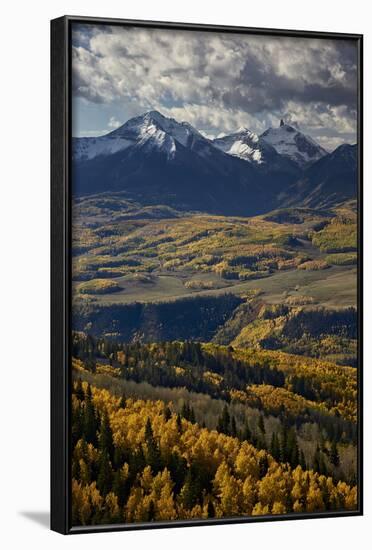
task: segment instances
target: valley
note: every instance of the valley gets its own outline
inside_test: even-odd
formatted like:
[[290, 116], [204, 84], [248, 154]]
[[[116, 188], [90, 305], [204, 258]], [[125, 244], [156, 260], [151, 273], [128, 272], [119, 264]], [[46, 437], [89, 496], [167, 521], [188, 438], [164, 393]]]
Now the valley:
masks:
[[308, 137], [284, 122], [258, 136], [246, 129], [210, 141], [190, 126], [152, 111], [131, 120], [104, 137], [75, 139], [72, 214], [72, 363], [73, 520], [77, 525], [145, 521], [354, 510], [357, 505], [358, 356], [356, 152], [354, 146], [340, 147], [330, 154]]

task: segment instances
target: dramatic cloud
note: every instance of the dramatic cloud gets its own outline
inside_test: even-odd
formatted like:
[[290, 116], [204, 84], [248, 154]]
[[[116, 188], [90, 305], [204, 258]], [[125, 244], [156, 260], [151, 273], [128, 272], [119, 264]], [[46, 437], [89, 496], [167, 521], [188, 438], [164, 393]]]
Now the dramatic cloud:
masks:
[[80, 117], [77, 132], [92, 131], [95, 115], [103, 124], [99, 112], [109, 115], [108, 127], [113, 129], [130, 117], [154, 108], [179, 120], [187, 120], [208, 136], [232, 131], [244, 125], [259, 133], [271, 125], [277, 125], [281, 117], [299, 126], [330, 149], [342, 142], [356, 142], [357, 58], [356, 45], [350, 41], [302, 38], [291, 38], [118, 27], [85, 26], [75, 26], [73, 36], [73, 93], [75, 105], [88, 104], [85, 115]]
[[111, 129], [115, 129], [121, 126], [122, 123], [119, 121], [113, 116], [111, 116], [107, 126]]

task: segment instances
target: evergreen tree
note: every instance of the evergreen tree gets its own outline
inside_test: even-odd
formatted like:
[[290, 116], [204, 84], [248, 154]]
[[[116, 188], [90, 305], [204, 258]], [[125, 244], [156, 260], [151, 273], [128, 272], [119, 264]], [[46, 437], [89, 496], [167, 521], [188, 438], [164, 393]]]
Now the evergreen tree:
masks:
[[208, 501], [207, 510], [207, 514], [208, 518], [214, 518], [215, 516], [215, 508], [212, 501], [210, 500]]
[[166, 408], [165, 406], [164, 413], [164, 417], [166, 421], [169, 421], [171, 419], [172, 415], [170, 408], [167, 406]]
[[177, 414], [177, 420], [176, 420], [178, 432], [181, 433], [182, 431], [182, 423], [180, 414]]
[[340, 462], [340, 458], [338, 450], [336, 441], [334, 440], [332, 440], [330, 452], [330, 460], [332, 464], [336, 467], [339, 466]]
[[323, 475], [328, 475], [328, 470], [327, 465], [325, 461], [324, 455], [321, 451], [319, 445], [317, 445], [313, 460], [313, 469]]
[[82, 386], [82, 382], [80, 378], [79, 378], [76, 384], [75, 394], [77, 398], [80, 402], [84, 401], [85, 394]]
[[95, 409], [93, 404], [91, 388], [90, 384], [88, 384], [85, 401], [85, 407], [83, 425], [84, 423], [84, 433], [86, 441], [96, 446], [97, 442], [97, 437], [98, 421]]
[[287, 462], [287, 444], [288, 434], [287, 429], [284, 423], [283, 423], [281, 428], [280, 435], [280, 452], [279, 457], [281, 462]]
[[274, 431], [272, 434], [270, 449], [270, 452], [273, 457], [277, 460], [281, 459], [280, 458], [280, 446], [278, 437], [276, 433]]
[[159, 447], [157, 442], [153, 434], [153, 432], [150, 419], [148, 418], [146, 423], [145, 434], [146, 457], [147, 463], [151, 468], [154, 475], [161, 470], [161, 455]]
[[184, 484], [181, 490], [180, 496], [180, 500], [185, 508], [190, 510], [194, 507], [198, 500], [198, 485], [190, 467], [187, 472]]
[[112, 489], [118, 498], [119, 506], [123, 506], [127, 499], [129, 493], [128, 488], [127, 480], [124, 478], [122, 473], [120, 469], [115, 471], [113, 478]]
[[190, 409], [189, 405], [185, 402], [184, 401], [181, 411], [181, 416], [187, 420], [191, 419], [190, 418]]
[[105, 411], [101, 419], [101, 423], [99, 435], [99, 447], [102, 452], [107, 452], [110, 460], [113, 460], [114, 455], [114, 451], [113, 436], [107, 411]]
[[153, 500], [151, 498], [149, 505], [148, 512], [148, 516], [147, 520], [150, 522], [154, 521], [155, 519], [155, 505]]
[[171, 477], [174, 483], [174, 489], [175, 493], [179, 493], [184, 483], [187, 472], [188, 471], [186, 459], [180, 456], [179, 452], [173, 452], [170, 457], [168, 462], [167, 467], [170, 471]]
[[112, 485], [112, 469], [111, 465], [107, 451], [105, 451], [100, 453], [99, 463], [99, 467], [97, 479], [97, 487], [102, 495], [106, 495], [110, 492]]
[[121, 398], [119, 403], [119, 407], [125, 409], [126, 407], [126, 398], [124, 394], [123, 394]]
[[244, 440], [251, 441], [251, 438], [252, 436], [247, 420], [244, 425], [242, 436], [243, 441]]
[[84, 431], [84, 411], [80, 405], [78, 408], [72, 410], [72, 421], [71, 432], [72, 442], [73, 448], [79, 439], [83, 437]]
[[313, 461], [313, 470], [319, 472], [320, 470], [320, 450], [318, 445], [314, 454]]
[[295, 429], [291, 429], [288, 434], [287, 443], [287, 460], [294, 469], [299, 463], [299, 451], [296, 434], [294, 430]]
[[229, 414], [227, 405], [225, 404], [221, 415], [218, 419], [217, 426], [217, 431], [224, 433], [228, 435], [230, 434], [230, 416]]
[[145, 456], [143, 450], [142, 446], [140, 447], [139, 447], [137, 451], [129, 455], [129, 470], [131, 479], [134, 480], [137, 474], [143, 471], [143, 470], [147, 464]]
[[325, 458], [323, 453], [320, 453], [319, 469], [319, 473], [322, 475], [328, 476], [329, 472], [328, 471], [327, 462], [326, 464]]
[[259, 464], [260, 478], [263, 478], [266, 474], [268, 470], [269, 464], [268, 465], [268, 460], [266, 455], [265, 455], [259, 459]]
[[231, 436], [236, 437], [237, 435], [237, 428], [236, 423], [235, 416], [232, 416], [231, 423]]
[[151, 423], [150, 418], [147, 418], [146, 424], [145, 427], [145, 438], [146, 442], [149, 440], [153, 439], [153, 432]]
[[115, 468], [120, 468], [126, 460], [126, 454], [124, 450], [120, 447], [115, 445], [114, 449], [113, 460], [113, 464]]
[[302, 469], [305, 470], [307, 469], [307, 466], [305, 456], [303, 451], [301, 449], [300, 454], [299, 463]]
[[258, 427], [262, 435], [265, 435], [265, 427], [263, 415], [260, 415], [259, 418], [258, 423]]
[[92, 358], [87, 358], [85, 362], [85, 368], [94, 374], [96, 371], [96, 363], [94, 359]]

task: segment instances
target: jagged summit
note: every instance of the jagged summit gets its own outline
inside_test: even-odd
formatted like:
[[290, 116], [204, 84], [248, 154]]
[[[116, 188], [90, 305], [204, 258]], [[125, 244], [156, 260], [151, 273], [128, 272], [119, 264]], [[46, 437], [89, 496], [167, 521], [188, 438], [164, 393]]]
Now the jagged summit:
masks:
[[156, 110], [153, 110], [132, 118], [118, 128], [103, 136], [95, 138], [75, 138], [73, 145], [73, 156], [75, 160], [91, 159], [103, 155], [108, 155], [122, 151], [134, 145], [140, 146], [144, 146], [148, 149], [155, 149], [170, 156], [174, 155], [177, 149], [178, 144], [187, 147], [191, 146], [197, 142], [210, 143], [202, 135], [187, 122], [178, 123], [175, 119], [166, 117]]
[[214, 139], [213, 142], [214, 146], [226, 153], [250, 162], [259, 164], [263, 162], [263, 148], [259, 143], [259, 138], [257, 134], [246, 128], [239, 128], [237, 132]]
[[327, 151], [324, 149], [309, 136], [304, 134], [299, 130], [290, 125], [285, 123], [281, 118], [279, 127], [275, 128], [270, 128], [261, 134], [260, 138], [275, 148], [277, 152], [295, 162], [299, 167], [304, 168], [315, 162], [327, 154]]
[[204, 137], [187, 122], [180, 123], [155, 111], [150, 111], [131, 119], [109, 134], [96, 138], [80, 138], [73, 141], [74, 174], [73, 178], [74, 192], [79, 195], [106, 192], [128, 192], [146, 204], [164, 204], [184, 210], [197, 210], [218, 213], [244, 214], [257, 211], [263, 203], [264, 186], [260, 184], [260, 177], [250, 165], [239, 158], [226, 154], [217, 148], [211, 141]]
[[122, 134], [132, 129], [136, 129], [140, 131], [142, 128], [146, 128], [153, 125], [168, 133], [180, 131], [184, 133], [189, 132], [202, 137], [200, 133], [187, 122], [178, 122], [173, 118], [167, 117], [156, 110], [152, 110], [128, 120], [127, 122], [117, 129], [110, 133], [111, 135]]
[[[341, 196], [337, 187], [343, 173], [355, 174], [356, 153], [352, 146], [341, 146], [330, 155], [311, 138], [281, 119], [277, 127], [268, 129], [260, 136], [245, 127], [233, 133], [211, 140], [206, 138], [190, 124], [167, 117], [154, 109], [128, 120], [125, 124], [103, 136], [91, 138], [74, 138], [72, 142], [73, 158], [73, 194], [82, 195], [109, 192], [128, 192], [143, 204], [163, 204], [185, 210], [199, 211], [228, 214], [249, 215], [265, 212], [278, 206], [282, 200], [291, 200], [290, 195], [296, 197], [306, 192], [306, 198], [313, 204], [330, 204]], [[354, 190], [352, 177], [344, 182], [343, 197], [351, 196]], [[313, 189], [318, 186], [321, 192], [315, 193]]]

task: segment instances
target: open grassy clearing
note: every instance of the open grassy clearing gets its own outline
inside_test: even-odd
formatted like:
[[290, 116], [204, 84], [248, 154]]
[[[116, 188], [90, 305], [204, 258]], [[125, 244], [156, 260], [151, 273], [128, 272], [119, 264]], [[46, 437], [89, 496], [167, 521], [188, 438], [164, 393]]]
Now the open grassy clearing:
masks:
[[[222, 288], [205, 289], [187, 288], [184, 283], [190, 279], [178, 274], [171, 274], [155, 276], [152, 283], [144, 283], [140, 281], [129, 281], [124, 277], [116, 278], [115, 282], [123, 289], [110, 294], [95, 295], [92, 299], [100, 304], [142, 302], [155, 302], [172, 301], [182, 298], [196, 296], [216, 296], [231, 293], [243, 296], [255, 289], [260, 289], [262, 298], [269, 303], [281, 303], [291, 297], [305, 296], [311, 298], [309, 305], [316, 304], [335, 308], [352, 306], [356, 306], [356, 266], [334, 266], [328, 269], [315, 271], [295, 270], [275, 273], [264, 279], [239, 282], [231, 281], [223, 284]], [[213, 280], [216, 284], [221, 283], [217, 276], [204, 276], [204, 280]], [[203, 280], [203, 276], [198, 276], [193, 280]], [[301, 305], [305, 305], [301, 299]]]

